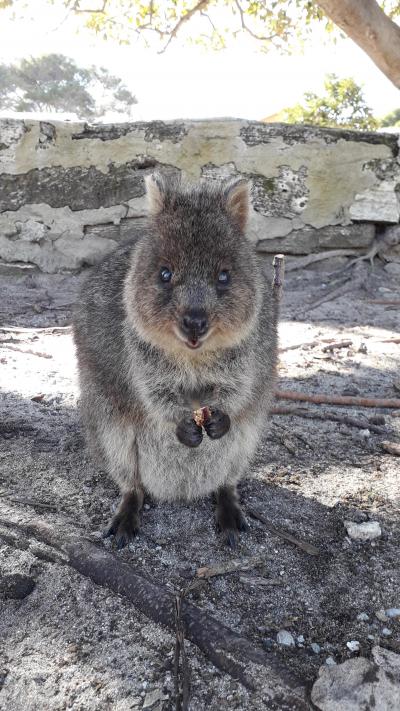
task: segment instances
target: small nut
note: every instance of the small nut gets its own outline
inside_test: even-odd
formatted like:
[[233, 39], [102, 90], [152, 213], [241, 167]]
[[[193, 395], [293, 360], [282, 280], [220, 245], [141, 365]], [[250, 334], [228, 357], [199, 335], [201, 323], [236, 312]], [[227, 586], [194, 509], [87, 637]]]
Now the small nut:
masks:
[[207, 422], [211, 415], [210, 409], [206, 406], [193, 411], [193, 418], [197, 426], [202, 427], [203, 427], [206, 422]]

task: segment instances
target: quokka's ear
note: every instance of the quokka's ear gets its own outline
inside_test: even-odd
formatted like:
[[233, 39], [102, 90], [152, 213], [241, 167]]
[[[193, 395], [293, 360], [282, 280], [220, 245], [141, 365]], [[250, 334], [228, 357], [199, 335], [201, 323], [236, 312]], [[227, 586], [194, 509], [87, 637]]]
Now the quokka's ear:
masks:
[[228, 214], [238, 226], [243, 233], [246, 228], [250, 204], [250, 185], [248, 181], [242, 178], [238, 178], [229, 182], [224, 189], [225, 207]]
[[166, 192], [166, 185], [163, 177], [160, 173], [156, 172], [146, 176], [145, 181], [147, 200], [148, 210], [150, 214], [155, 216], [161, 213], [164, 207]]

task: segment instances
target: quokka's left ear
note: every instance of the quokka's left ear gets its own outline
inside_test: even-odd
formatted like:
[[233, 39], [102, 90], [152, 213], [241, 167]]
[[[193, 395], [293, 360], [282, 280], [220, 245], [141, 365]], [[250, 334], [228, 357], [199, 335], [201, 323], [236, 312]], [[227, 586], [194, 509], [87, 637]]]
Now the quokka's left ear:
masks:
[[246, 180], [242, 178], [237, 178], [230, 181], [225, 187], [223, 192], [226, 211], [233, 221], [243, 233], [246, 229], [250, 204], [250, 183]]

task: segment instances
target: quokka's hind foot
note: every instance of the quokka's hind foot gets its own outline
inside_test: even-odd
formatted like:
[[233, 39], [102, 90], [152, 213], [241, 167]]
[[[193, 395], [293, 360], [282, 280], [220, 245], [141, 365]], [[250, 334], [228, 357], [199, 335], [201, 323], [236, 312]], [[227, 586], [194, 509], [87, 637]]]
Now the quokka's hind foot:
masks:
[[104, 534], [104, 538], [114, 536], [115, 543], [118, 550], [120, 550], [132, 541], [138, 533], [140, 528], [140, 512], [143, 502], [143, 494], [140, 490], [124, 494], [117, 512], [112, 519]]
[[223, 542], [231, 548], [235, 548], [238, 542], [240, 532], [245, 532], [248, 528], [247, 522], [237, 501], [235, 488], [227, 486], [219, 489], [216, 496], [216, 519], [217, 527], [222, 536]]

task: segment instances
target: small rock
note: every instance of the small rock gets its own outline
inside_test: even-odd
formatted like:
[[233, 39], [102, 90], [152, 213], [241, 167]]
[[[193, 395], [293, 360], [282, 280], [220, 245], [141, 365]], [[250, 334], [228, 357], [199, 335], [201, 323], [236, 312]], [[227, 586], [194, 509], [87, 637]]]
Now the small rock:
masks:
[[359, 353], [366, 354], [368, 353], [367, 345], [363, 342], [362, 342], [359, 347], [358, 350]]
[[142, 709], [145, 709], [149, 711], [152, 710], [156, 711], [156, 709], [161, 709], [163, 699], [163, 695], [160, 689], [155, 689], [147, 692], [143, 703]]
[[353, 653], [359, 651], [360, 649], [360, 645], [359, 641], [353, 640], [346, 643], [347, 648]]
[[400, 618], [400, 608], [390, 608], [384, 611], [387, 618]]
[[296, 646], [295, 645], [295, 641], [293, 635], [289, 632], [285, 630], [280, 630], [277, 634], [277, 643], [283, 646], [292, 647]]
[[382, 531], [379, 522], [375, 521], [369, 521], [363, 522], [358, 524], [352, 521], [345, 521], [344, 524], [345, 528], [349, 537], [354, 540], [365, 541], [371, 540], [381, 536]]
[[371, 435], [370, 430], [368, 429], [360, 429], [358, 433], [358, 437], [363, 441], [365, 441], [369, 439]]
[[326, 658], [325, 663], [328, 666], [336, 666], [337, 663], [336, 663], [335, 659], [331, 656], [330, 656]]
[[321, 649], [320, 645], [316, 643], [312, 643], [310, 646], [312, 651], [316, 654], [320, 654], [321, 650]]
[[395, 262], [391, 262], [391, 263], [386, 264], [384, 268], [386, 272], [387, 272], [391, 275], [396, 276], [400, 276], [400, 264], [399, 264]]
[[316, 708], [322, 711], [359, 711], [373, 708], [377, 711], [399, 711], [400, 655], [375, 646], [372, 650], [373, 660], [370, 661], [362, 657], [350, 659], [341, 664], [329, 666], [325, 664], [320, 668], [319, 677], [311, 690], [311, 699]]
[[6, 599], [16, 599], [21, 600], [27, 597], [33, 590], [35, 586], [35, 581], [30, 577], [26, 575], [16, 573], [14, 574], [7, 575], [0, 579], [0, 591]]
[[389, 628], [385, 627], [382, 630], [382, 635], [388, 637], [392, 635], [392, 631]]
[[387, 620], [386, 612], [382, 609], [381, 609], [375, 612], [375, 614], [376, 618], [380, 621], [382, 622], [386, 622]]
[[296, 639], [299, 644], [304, 644], [304, 640], [305, 641], [304, 635], [298, 635]]
[[363, 612], [357, 615], [357, 620], [362, 622], [367, 621], [369, 620], [369, 616], [367, 613]]

